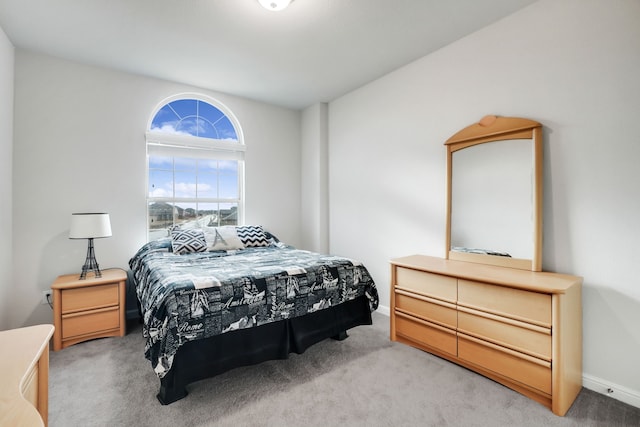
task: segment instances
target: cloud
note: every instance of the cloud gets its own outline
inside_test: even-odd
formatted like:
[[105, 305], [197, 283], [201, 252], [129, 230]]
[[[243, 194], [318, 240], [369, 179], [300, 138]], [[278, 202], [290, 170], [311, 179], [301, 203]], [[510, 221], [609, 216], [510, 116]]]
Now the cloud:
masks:
[[175, 122], [163, 122], [159, 128], [157, 125], [153, 125], [151, 129], [152, 132], [159, 132], [172, 134], [185, 135], [190, 135], [190, 133], [180, 130], [178, 130], [174, 127], [177, 122], [173, 121]]
[[194, 183], [182, 182], [177, 182], [175, 185], [175, 198], [190, 198], [195, 197], [196, 191], [201, 194], [210, 192], [213, 188], [211, 185], [203, 183], [198, 184]]
[[171, 191], [163, 188], [155, 188], [151, 191], [150, 192], [149, 197], [155, 198], [158, 197], [158, 198], [163, 197], [163, 198], [172, 196]]
[[[234, 130], [221, 129], [215, 127], [209, 122], [199, 119], [190, 119], [190, 120], [162, 122], [159, 126], [156, 124], [152, 124], [150, 131], [155, 132], [179, 135], [199, 136], [205, 138], [228, 142], [238, 142], [238, 140]], [[177, 130], [177, 126], [184, 129]], [[213, 133], [218, 136], [214, 138]]]

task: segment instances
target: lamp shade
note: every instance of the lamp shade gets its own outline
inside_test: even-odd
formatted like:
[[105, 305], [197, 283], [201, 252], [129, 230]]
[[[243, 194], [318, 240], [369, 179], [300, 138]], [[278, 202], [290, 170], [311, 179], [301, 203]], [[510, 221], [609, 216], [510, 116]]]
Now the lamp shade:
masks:
[[104, 238], [112, 236], [109, 213], [73, 213], [72, 216], [69, 237], [71, 239]]

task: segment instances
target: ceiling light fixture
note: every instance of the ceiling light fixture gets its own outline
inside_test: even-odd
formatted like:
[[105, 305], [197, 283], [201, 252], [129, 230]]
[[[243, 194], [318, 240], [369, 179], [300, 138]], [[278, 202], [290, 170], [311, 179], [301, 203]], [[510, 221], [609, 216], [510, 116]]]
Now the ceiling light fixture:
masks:
[[279, 11], [283, 10], [289, 6], [289, 4], [294, 0], [258, 0], [261, 5], [266, 9], [272, 11]]

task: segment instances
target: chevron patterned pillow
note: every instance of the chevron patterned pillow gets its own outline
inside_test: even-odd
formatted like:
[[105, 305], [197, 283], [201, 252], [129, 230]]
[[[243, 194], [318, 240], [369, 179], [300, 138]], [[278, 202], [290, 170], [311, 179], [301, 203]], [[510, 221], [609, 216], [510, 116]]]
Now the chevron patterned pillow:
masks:
[[178, 254], [185, 254], [197, 252], [205, 252], [207, 249], [207, 245], [203, 231], [199, 229], [175, 229], [171, 231], [173, 253]]
[[262, 226], [238, 226], [236, 228], [237, 234], [240, 239], [245, 247], [262, 247], [271, 245], [266, 235]]

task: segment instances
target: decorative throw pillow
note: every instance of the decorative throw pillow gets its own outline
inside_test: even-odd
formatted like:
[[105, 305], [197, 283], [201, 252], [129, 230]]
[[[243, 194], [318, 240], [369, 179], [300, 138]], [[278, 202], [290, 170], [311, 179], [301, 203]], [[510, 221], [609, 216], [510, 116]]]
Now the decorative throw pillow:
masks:
[[243, 249], [245, 247], [237, 234], [234, 226], [223, 226], [219, 227], [203, 227], [204, 235], [206, 242], [208, 251], [229, 250]]
[[238, 236], [246, 248], [247, 247], [260, 247], [269, 246], [270, 242], [265, 233], [262, 226], [237, 226], [236, 228]]
[[207, 245], [203, 231], [198, 229], [175, 229], [171, 231], [173, 253], [178, 254], [183, 254], [199, 252], [205, 252], [207, 249]]

